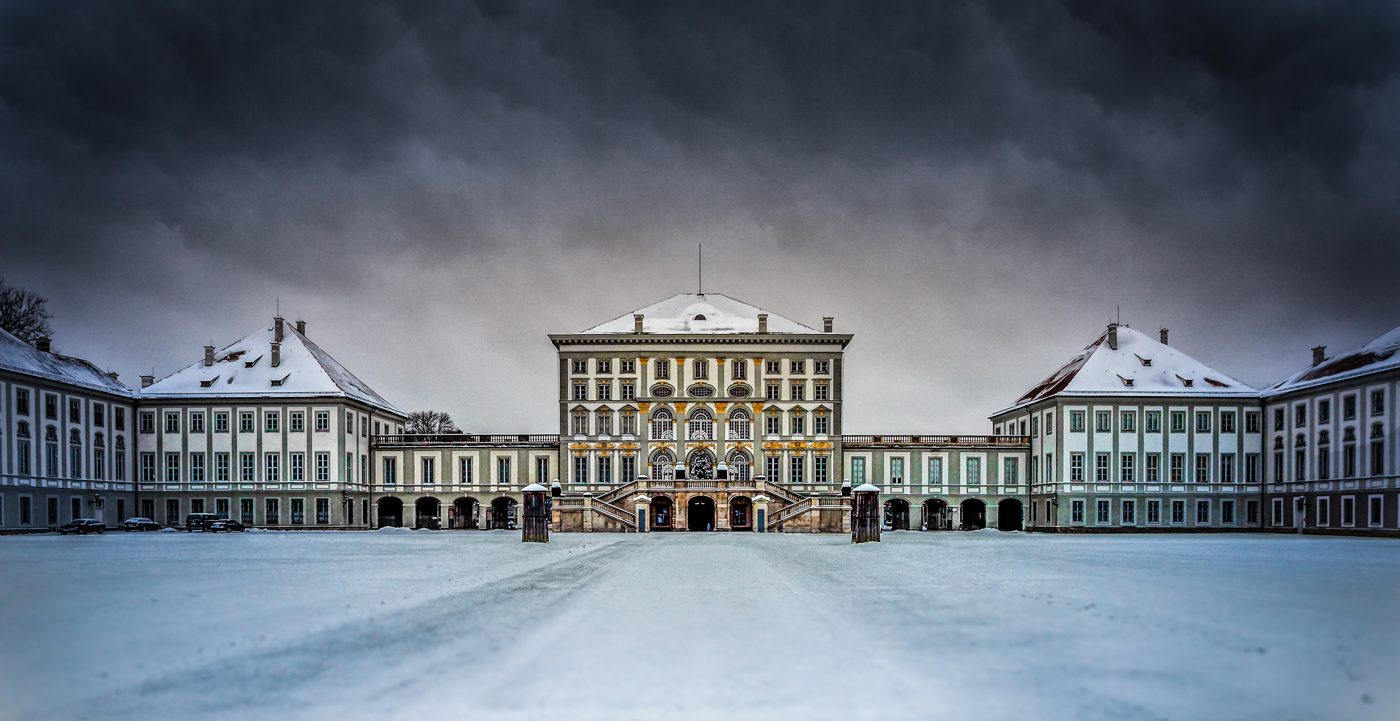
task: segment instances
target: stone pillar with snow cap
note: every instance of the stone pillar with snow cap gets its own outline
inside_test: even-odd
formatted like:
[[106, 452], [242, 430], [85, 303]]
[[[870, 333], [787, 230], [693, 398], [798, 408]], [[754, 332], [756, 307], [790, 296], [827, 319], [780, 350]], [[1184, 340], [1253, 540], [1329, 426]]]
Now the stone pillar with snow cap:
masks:
[[548, 488], [535, 482], [523, 488], [524, 500], [522, 542], [548, 543], [549, 517]]
[[854, 488], [851, 511], [852, 543], [880, 542], [881, 529], [881, 511], [879, 497], [879, 487], [866, 483]]

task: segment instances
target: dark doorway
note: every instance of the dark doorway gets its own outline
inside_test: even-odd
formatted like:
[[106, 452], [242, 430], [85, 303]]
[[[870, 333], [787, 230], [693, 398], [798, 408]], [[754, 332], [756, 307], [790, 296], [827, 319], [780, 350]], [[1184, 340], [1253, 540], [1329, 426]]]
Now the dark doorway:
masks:
[[902, 499], [893, 499], [886, 502], [884, 506], [884, 529], [889, 530], [909, 530], [909, 503]]
[[704, 496], [697, 496], [689, 500], [687, 507], [688, 531], [714, 531], [715, 515], [715, 503], [711, 498]]
[[969, 499], [961, 502], [961, 517], [960, 530], [980, 530], [986, 528], [986, 507], [983, 501], [976, 499]]
[[463, 497], [455, 500], [449, 510], [449, 529], [478, 529], [480, 505], [475, 498]]
[[737, 497], [730, 500], [730, 522], [731, 530], [740, 531], [752, 531], [752, 503], [747, 497]]
[[671, 530], [672, 526], [672, 515], [673, 505], [670, 498], [663, 496], [653, 498], [651, 504], [652, 526], [652, 530]]
[[920, 528], [930, 531], [950, 529], [949, 508], [947, 502], [942, 499], [933, 499], [923, 503], [923, 520]]
[[1023, 527], [1023, 508], [1020, 501], [1013, 499], [1006, 499], [998, 502], [998, 516], [997, 529], [1003, 531], [1020, 531]]
[[379, 500], [377, 506], [377, 527], [381, 528], [388, 527], [403, 527], [403, 503], [400, 499], [392, 497], [384, 497]]
[[503, 497], [493, 500], [491, 507], [490, 529], [517, 529], [518, 503], [510, 498]]
[[436, 530], [440, 529], [440, 503], [436, 498], [424, 497], [415, 501], [415, 528]]

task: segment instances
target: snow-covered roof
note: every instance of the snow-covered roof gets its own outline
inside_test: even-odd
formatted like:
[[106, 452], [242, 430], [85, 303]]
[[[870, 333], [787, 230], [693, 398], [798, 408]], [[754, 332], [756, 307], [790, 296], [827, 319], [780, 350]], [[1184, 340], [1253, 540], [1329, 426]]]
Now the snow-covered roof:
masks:
[[90, 389], [125, 396], [132, 396], [132, 390], [109, 376], [92, 363], [82, 359], [41, 351], [7, 332], [0, 329], [0, 368], [53, 381], [65, 383]]
[[1269, 388], [1266, 393], [1272, 395], [1357, 377], [1400, 367], [1400, 327], [1397, 327], [1359, 349], [1336, 357], [1298, 372]]
[[717, 293], [686, 294], [675, 296], [582, 331], [586, 334], [634, 333], [634, 314], [643, 314], [643, 333], [662, 334], [703, 334], [758, 333], [758, 314], [767, 312], [767, 333], [807, 334], [819, 331], [789, 319]]
[[1072, 359], [1016, 401], [1008, 410], [1054, 396], [1106, 396], [1250, 397], [1259, 395], [1257, 390], [1200, 362], [1188, 355], [1127, 326], [1118, 326], [1117, 331], [1117, 350], [1109, 347], [1107, 330]]
[[274, 340], [275, 325], [271, 324], [216, 352], [212, 366], [205, 366], [201, 360], [139, 391], [141, 398], [226, 397], [283, 397], [316, 396], [347, 397], [389, 412], [402, 415], [400, 411], [302, 334], [297, 332], [293, 324], [286, 323], [280, 347], [280, 362], [276, 368], [271, 365], [271, 345]]

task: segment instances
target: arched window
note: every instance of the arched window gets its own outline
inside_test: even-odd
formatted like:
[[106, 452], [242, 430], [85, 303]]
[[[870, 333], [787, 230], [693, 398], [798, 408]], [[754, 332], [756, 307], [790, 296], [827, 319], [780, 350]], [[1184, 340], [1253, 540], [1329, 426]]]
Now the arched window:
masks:
[[750, 481], [752, 477], [752, 459], [745, 451], [737, 451], [731, 454], [727, 462], [729, 477], [732, 481], [746, 482]]
[[693, 370], [694, 378], [700, 380], [708, 379], [708, 372], [709, 364], [706, 359], [698, 358], [693, 361]]
[[74, 429], [70, 431], [70, 439], [69, 441], [70, 445], [81, 445], [82, 441], [80, 430]]
[[17, 424], [17, 437], [26, 438], [30, 437], [30, 425], [26, 422], [22, 421]]
[[1384, 432], [1384, 428], [1382, 424], [1377, 423], [1372, 426], [1371, 438], [1383, 438], [1385, 434]]
[[656, 440], [675, 440], [674, 423], [673, 416], [669, 410], [665, 409], [660, 409], [653, 415], [651, 423], [651, 437]]
[[690, 416], [688, 438], [692, 440], [712, 440], [714, 435], [712, 417], [708, 410], [702, 408], [697, 410]]
[[653, 456], [651, 462], [650, 478], [667, 480], [674, 479], [674, 458], [669, 451], [663, 450]]
[[1328, 444], [1330, 441], [1330, 432], [1326, 430], [1322, 430], [1319, 432], [1319, 436], [1318, 440], [1319, 444]]
[[94, 446], [98, 448], [105, 447], [105, 442], [103, 434], [101, 432], [97, 432], [94, 436]]
[[52, 426], [47, 426], [45, 436], [46, 441], [54, 443], [58, 443], [58, 437], [56, 427]]
[[125, 449], [124, 437], [118, 436], [115, 440], [115, 448], [119, 450]]
[[734, 412], [730, 417], [728, 427], [728, 438], [734, 440], [749, 440], [751, 437], [751, 426], [750, 417], [747, 411], [741, 409]]
[[1296, 435], [1295, 442], [1295, 446], [1300, 448], [1306, 446], [1306, 440], [1305, 435], [1300, 433]]

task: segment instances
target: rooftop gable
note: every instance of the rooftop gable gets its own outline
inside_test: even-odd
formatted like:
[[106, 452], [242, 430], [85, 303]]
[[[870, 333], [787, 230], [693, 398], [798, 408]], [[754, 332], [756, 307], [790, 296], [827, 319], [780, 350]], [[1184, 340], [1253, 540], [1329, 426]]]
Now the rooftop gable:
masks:
[[643, 314], [643, 334], [711, 334], [758, 333], [758, 314], [767, 313], [767, 334], [815, 334], [819, 331], [792, 320], [717, 293], [687, 294], [677, 295], [585, 330], [583, 334], [633, 334], [635, 329], [634, 314]]
[[212, 366], [205, 366], [203, 359], [140, 390], [142, 398], [219, 397], [278, 397], [323, 396], [350, 398], [391, 413], [402, 415], [400, 411], [302, 334], [291, 324], [284, 324], [283, 338], [280, 344], [278, 366], [272, 367], [272, 347], [276, 325], [269, 325], [216, 352]]
[[1338, 356], [1300, 371], [1269, 388], [1267, 394], [1272, 395], [1342, 380], [1346, 380], [1382, 371], [1400, 368], [1400, 326], [1358, 349]]
[[95, 365], [86, 360], [54, 353], [41, 351], [4, 330], [0, 330], [0, 368], [23, 374], [85, 388], [128, 397], [133, 394], [132, 390], [109, 376]]

